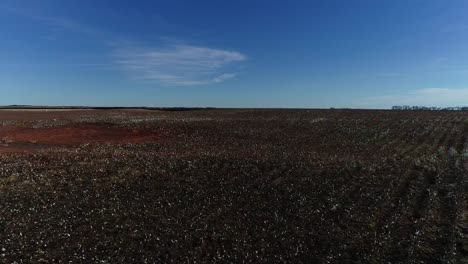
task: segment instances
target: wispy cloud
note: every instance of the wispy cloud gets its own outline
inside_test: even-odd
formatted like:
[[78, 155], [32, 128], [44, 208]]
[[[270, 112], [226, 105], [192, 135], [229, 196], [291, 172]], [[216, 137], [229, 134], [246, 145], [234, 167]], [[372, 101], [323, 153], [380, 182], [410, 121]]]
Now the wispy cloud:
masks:
[[95, 28], [76, 21], [72, 19], [63, 17], [52, 16], [48, 16], [32, 12], [25, 9], [16, 8], [10, 7], [2, 7], [2, 10], [15, 15], [23, 17], [49, 26], [53, 32], [58, 30], [56, 29], [61, 29], [80, 33], [87, 36], [97, 38], [105, 38], [106, 33]]
[[165, 47], [159, 47], [147, 49], [117, 49], [114, 54], [115, 62], [123, 68], [128, 73], [135, 78], [148, 81], [152, 81], [168, 85], [178, 85], [183, 86], [219, 83], [236, 77], [237, 73], [233, 72], [235, 65], [247, 59], [246, 55], [236, 51], [232, 51], [180, 44], [173, 44]]
[[[165, 44], [150, 48], [127, 48], [137, 46], [135, 42], [123, 37], [113, 34], [74, 20], [70, 18], [51, 16], [35, 13], [24, 9], [0, 7], [0, 10], [49, 26], [50, 32], [44, 37], [49, 40], [56, 40], [59, 31], [71, 32], [79, 34], [96, 42], [108, 48], [112, 58], [112, 64], [122, 69], [135, 79], [156, 82], [167, 85], [189, 86], [223, 82], [236, 77], [238, 73], [237, 64], [248, 59], [245, 54], [234, 51], [182, 44], [175, 39], [162, 39]], [[164, 18], [156, 16], [158, 21]]]
[[468, 105], [468, 88], [454, 89], [456, 88], [423, 88], [409, 91], [396, 94], [392, 94], [365, 98], [360, 102], [355, 104], [356, 107], [373, 108], [387, 108], [393, 105], [410, 105], [433, 106], [443, 107], [448, 106], [463, 106]]

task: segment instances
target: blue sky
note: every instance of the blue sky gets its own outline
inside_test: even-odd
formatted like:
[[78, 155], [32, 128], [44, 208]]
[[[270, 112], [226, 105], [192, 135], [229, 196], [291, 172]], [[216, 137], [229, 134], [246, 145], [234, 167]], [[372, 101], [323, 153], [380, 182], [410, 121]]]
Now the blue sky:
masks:
[[388, 0], [261, 1], [257, 0], [217, 1], [191, 1], [55, 0], [1, 0], [0, 5], [0, 104], [134, 106], [280, 107], [317, 108], [340, 107], [365, 108], [386, 108], [396, 104], [447, 106], [468, 105], [468, 0]]

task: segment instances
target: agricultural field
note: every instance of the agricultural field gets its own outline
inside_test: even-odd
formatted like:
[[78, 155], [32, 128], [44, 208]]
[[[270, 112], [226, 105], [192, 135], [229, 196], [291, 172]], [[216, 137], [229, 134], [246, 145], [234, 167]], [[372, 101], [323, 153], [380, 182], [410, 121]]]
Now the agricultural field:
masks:
[[217, 109], [190, 111], [130, 110], [0, 111], [0, 263], [468, 263], [468, 147], [468, 113], [444, 111], [288, 110]]

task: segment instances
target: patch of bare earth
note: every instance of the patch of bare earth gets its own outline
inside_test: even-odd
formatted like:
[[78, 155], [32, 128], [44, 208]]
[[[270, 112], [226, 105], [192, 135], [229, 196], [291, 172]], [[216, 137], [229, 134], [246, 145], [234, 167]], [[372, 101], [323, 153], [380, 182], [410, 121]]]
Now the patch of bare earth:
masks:
[[0, 131], [0, 152], [28, 152], [57, 147], [70, 147], [82, 144], [115, 144], [138, 143], [149, 143], [158, 140], [160, 136], [158, 132], [138, 129], [130, 129], [109, 125], [85, 124], [87, 125], [76, 125], [60, 127], [35, 129], [33, 128], [6, 128]]

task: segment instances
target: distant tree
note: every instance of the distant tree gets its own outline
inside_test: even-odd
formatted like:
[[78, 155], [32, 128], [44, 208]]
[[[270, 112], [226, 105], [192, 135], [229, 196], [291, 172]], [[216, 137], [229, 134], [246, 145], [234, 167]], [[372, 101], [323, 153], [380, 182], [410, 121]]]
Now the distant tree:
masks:
[[402, 106], [396, 105], [391, 107], [392, 110], [417, 110], [434, 111], [438, 111], [442, 110], [449, 111], [468, 111], [468, 106], [464, 107], [458, 107], [460, 106], [452, 107], [443, 107], [445, 108], [432, 106], [431, 107], [423, 106], [414, 106], [404, 105]]

